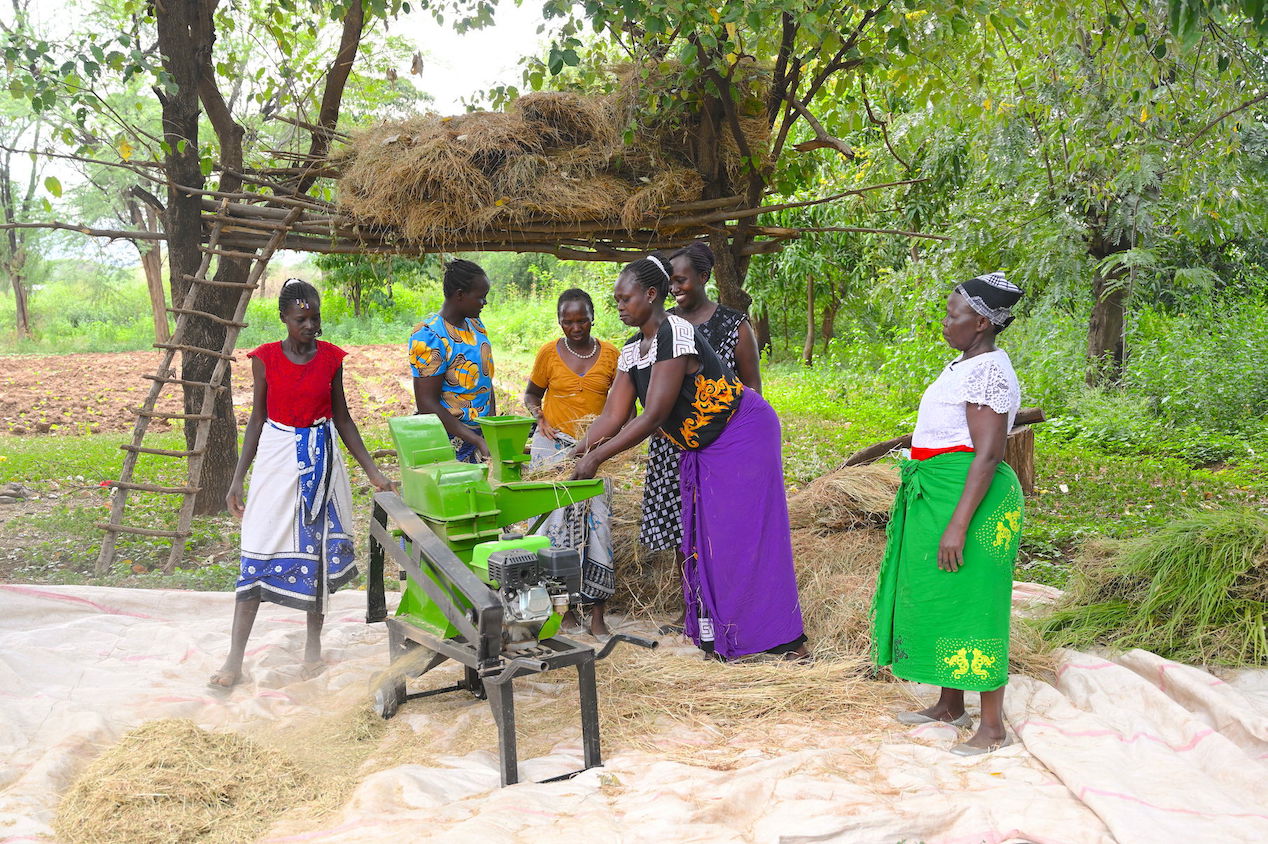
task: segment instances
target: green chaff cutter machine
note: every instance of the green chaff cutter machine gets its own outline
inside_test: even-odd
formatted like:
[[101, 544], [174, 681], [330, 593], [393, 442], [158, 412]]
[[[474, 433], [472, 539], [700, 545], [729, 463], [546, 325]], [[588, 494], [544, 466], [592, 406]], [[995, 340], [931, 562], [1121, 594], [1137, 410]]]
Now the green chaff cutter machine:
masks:
[[[533, 420], [514, 416], [485, 417], [479, 421], [491, 454], [488, 464], [459, 463], [442, 423], [432, 414], [389, 419], [402, 475], [401, 491], [376, 493], [371, 524], [367, 622], [387, 622], [391, 667], [373, 693], [375, 710], [386, 720], [408, 699], [462, 690], [489, 701], [497, 728], [502, 785], [518, 783], [513, 678], [575, 665], [578, 675], [585, 770], [601, 764], [595, 665], [623, 641], [654, 649], [656, 642], [621, 634], [613, 635], [600, 652], [556, 634], [569, 604], [579, 599], [582, 563], [576, 549], [552, 549], [547, 537], [530, 535], [552, 510], [602, 494], [603, 479], [548, 482], [522, 480], [524, 448]], [[426, 673], [451, 658], [464, 666], [464, 677], [452, 686], [407, 694], [406, 680]], [[387, 617], [383, 569], [388, 559], [402, 572], [403, 592], [395, 616]], [[506, 527], [536, 519], [527, 536], [502, 532]]]

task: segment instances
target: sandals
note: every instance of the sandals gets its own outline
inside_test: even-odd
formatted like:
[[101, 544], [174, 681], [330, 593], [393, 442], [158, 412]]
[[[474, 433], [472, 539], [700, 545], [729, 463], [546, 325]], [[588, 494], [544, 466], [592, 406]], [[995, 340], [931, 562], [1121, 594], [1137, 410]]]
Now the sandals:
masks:
[[955, 755], [963, 757], [971, 757], [985, 755], [1013, 744], [1011, 737], [1006, 736], [1001, 742], [992, 744], [984, 748], [970, 745], [966, 743], [962, 743], [950, 748], [949, 752]]
[[895, 717], [899, 723], [910, 726], [915, 726], [930, 723], [939, 723], [948, 724], [954, 727], [967, 729], [972, 727], [972, 720], [967, 712], [952, 720], [946, 721], [928, 716], [920, 712], [900, 712]]

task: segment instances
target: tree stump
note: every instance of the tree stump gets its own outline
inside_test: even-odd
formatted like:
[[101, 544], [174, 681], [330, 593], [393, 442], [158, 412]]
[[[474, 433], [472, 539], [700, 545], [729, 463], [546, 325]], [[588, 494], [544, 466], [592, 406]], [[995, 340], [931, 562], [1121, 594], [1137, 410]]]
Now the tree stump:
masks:
[[1007, 436], [1003, 460], [1013, 468], [1018, 477], [1023, 494], [1028, 496], [1033, 494], [1035, 482], [1034, 443], [1034, 434], [1031, 426], [1025, 425], [1014, 428]]

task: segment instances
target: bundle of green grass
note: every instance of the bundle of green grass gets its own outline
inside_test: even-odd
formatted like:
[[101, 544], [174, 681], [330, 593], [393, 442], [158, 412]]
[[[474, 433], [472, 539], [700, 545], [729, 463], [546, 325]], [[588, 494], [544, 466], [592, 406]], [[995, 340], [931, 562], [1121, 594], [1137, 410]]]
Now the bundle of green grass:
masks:
[[1106, 646], [1116, 649], [1142, 648], [1174, 660], [1194, 664], [1261, 665], [1268, 663], [1268, 639], [1265, 634], [1265, 607], [1268, 600], [1268, 515], [1248, 508], [1202, 512], [1170, 524], [1144, 537], [1090, 548], [1065, 602], [1039, 623], [1042, 634], [1051, 644], [1072, 647]]

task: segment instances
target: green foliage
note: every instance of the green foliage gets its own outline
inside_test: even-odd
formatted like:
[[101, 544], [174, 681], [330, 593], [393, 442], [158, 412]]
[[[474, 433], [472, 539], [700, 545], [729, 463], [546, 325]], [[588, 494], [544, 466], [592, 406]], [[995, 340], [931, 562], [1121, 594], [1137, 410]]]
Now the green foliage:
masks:
[[1268, 641], [1265, 637], [1265, 602], [1268, 598], [1268, 517], [1261, 511], [1234, 509], [1200, 513], [1170, 523], [1154, 533], [1105, 550], [1105, 559], [1089, 562], [1076, 578], [1067, 603], [1039, 624], [1043, 634], [1056, 645], [1084, 648], [1099, 645], [1120, 649], [1143, 648], [1168, 658], [1187, 663], [1268, 664]]
[[443, 269], [438, 259], [409, 259], [393, 256], [325, 254], [315, 258], [315, 264], [320, 270], [328, 288], [333, 287], [352, 308], [352, 315], [359, 318], [372, 310], [385, 311], [391, 309], [394, 285], [416, 287], [438, 284]]

